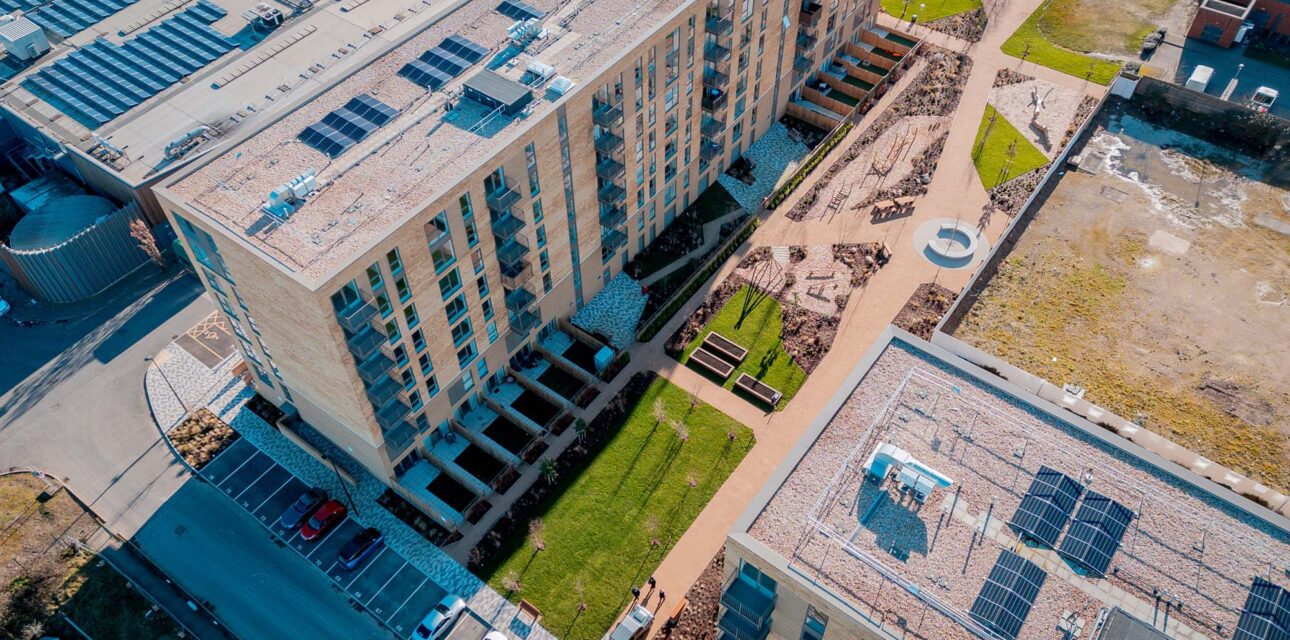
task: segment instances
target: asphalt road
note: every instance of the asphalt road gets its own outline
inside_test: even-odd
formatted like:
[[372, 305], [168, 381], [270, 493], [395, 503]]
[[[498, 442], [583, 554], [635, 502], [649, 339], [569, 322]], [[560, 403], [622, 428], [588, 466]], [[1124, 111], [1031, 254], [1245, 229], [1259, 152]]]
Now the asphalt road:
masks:
[[0, 318], [0, 468], [35, 468], [60, 478], [119, 535], [134, 539], [145, 554], [198, 599], [207, 600], [232, 631], [244, 638], [388, 638], [373, 618], [356, 607], [323, 573], [278, 541], [247, 512], [193, 475], [175, 458], [149, 414], [142, 385], [148, 358], [216, 309], [194, 277], [184, 276], [156, 288], [157, 278], [143, 273], [137, 282], [122, 283], [126, 295], [113, 295], [94, 312], [69, 321], [21, 327]]

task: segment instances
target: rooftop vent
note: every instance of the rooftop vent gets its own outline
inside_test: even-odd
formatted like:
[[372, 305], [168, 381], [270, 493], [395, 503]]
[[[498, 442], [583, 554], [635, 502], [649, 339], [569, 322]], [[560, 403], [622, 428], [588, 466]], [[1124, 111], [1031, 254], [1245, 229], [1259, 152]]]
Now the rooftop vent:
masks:
[[532, 91], [524, 85], [501, 76], [489, 70], [483, 70], [466, 81], [464, 88], [465, 96], [489, 108], [500, 109], [507, 116], [513, 115], [524, 109], [532, 100]]
[[549, 91], [561, 96], [567, 94], [575, 85], [575, 81], [563, 76], [558, 76], [551, 83], [548, 88]]
[[46, 34], [36, 23], [25, 17], [6, 16], [0, 16], [0, 41], [8, 55], [23, 61], [29, 61], [39, 57], [50, 50], [50, 45]]
[[285, 221], [302, 205], [309, 194], [317, 190], [318, 186], [315, 169], [310, 169], [305, 172], [271, 191], [265, 204], [261, 207], [264, 212], [275, 218]]

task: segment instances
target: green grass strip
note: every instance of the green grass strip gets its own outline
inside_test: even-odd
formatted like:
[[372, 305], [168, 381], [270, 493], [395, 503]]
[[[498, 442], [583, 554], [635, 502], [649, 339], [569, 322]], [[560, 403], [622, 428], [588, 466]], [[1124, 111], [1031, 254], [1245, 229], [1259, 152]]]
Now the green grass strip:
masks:
[[1026, 21], [1002, 44], [1001, 50], [1006, 54], [1077, 77], [1084, 78], [1101, 85], [1108, 85], [1118, 72], [1121, 66], [1118, 62], [1098, 58], [1063, 48], [1049, 41], [1038, 27], [1038, 23], [1048, 8], [1049, 0], [1028, 17]]
[[982, 7], [982, 0], [923, 0], [921, 8], [919, 0], [911, 0], [907, 3], [903, 0], [882, 0], [881, 4], [884, 11], [889, 14], [899, 18], [903, 15], [903, 19], [909, 19], [912, 15], [917, 14], [919, 23], [926, 23]]
[[[973, 160], [979, 177], [987, 190], [1023, 174], [1043, 166], [1049, 162], [1047, 157], [991, 106], [987, 105], [980, 124], [973, 147]], [[1010, 166], [1007, 150], [1016, 141], [1016, 152]], [[990, 125], [991, 116], [995, 116], [994, 125]]]

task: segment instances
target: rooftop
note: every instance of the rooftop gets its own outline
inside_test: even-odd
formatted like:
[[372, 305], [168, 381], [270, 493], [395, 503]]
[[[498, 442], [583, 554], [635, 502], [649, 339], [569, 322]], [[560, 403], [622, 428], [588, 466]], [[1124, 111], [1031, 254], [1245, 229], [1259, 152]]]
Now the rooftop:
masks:
[[[634, 42], [643, 39], [686, 0], [581, 0], [557, 5], [554, 0], [541, 0], [531, 5], [544, 14], [546, 35], [521, 48], [510, 44], [507, 31], [517, 20], [498, 12], [498, 0], [466, 0], [425, 31], [198, 170], [172, 184], [169, 188], [233, 234], [263, 251], [287, 270], [319, 283], [416, 212], [425, 201], [438, 197], [552, 110], [563, 94], [551, 86], [581, 86]], [[368, 94], [399, 111], [397, 117], [336, 157], [329, 157], [297, 140], [300, 132], [358, 94]], [[533, 88], [532, 102], [515, 116], [463, 97], [463, 85], [486, 69]], [[268, 217], [261, 208], [271, 190], [311, 169], [317, 172], [318, 189], [286, 217]], [[432, 56], [431, 50], [456, 35], [488, 50], [487, 55], [462, 70], [456, 56]], [[400, 73], [409, 64], [419, 69], [413, 76], [438, 88], [430, 92]], [[546, 77], [525, 72], [531, 67], [555, 71]], [[503, 83], [485, 81], [485, 88], [500, 89]], [[447, 83], [431, 69], [447, 70]]]
[[[82, 14], [72, 26], [54, 9], [61, 6], [59, 0], [27, 14], [46, 26], [53, 49], [27, 66], [10, 57], [0, 57], [6, 83], [0, 94], [8, 108], [63, 143], [97, 159], [137, 186], [265, 123], [328, 84], [397, 45], [451, 8], [451, 0], [410, 3], [367, 2], [358, 0], [313, 5], [309, 0], [293, 0], [261, 6], [260, 0], [139, 0], [131, 4], [115, 0], [103, 3], [101, 19]], [[182, 153], [167, 154], [167, 146], [201, 127], [209, 127], [180, 145]], [[259, 17], [279, 11], [283, 23], [273, 29]], [[60, 16], [57, 24], [39, 17], [47, 13]]]
[[[854, 611], [898, 637], [945, 638], [1051, 639], [1058, 630], [1095, 638], [1106, 612], [1116, 607], [1176, 638], [1232, 638], [1256, 576], [1284, 586], [1290, 583], [1290, 524], [1279, 516], [1176, 467], [1087, 423], [1057, 418], [1057, 409], [907, 334], [893, 333], [890, 341], [881, 341], [822, 415], [796, 456], [786, 461], [765, 505], [745, 516], [747, 535], [784, 558], [789, 570], [835, 595]], [[917, 491], [930, 492], [923, 503], [914, 498]], [[881, 444], [889, 455], [871, 457]], [[887, 470], [882, 461], [898, 460]]]

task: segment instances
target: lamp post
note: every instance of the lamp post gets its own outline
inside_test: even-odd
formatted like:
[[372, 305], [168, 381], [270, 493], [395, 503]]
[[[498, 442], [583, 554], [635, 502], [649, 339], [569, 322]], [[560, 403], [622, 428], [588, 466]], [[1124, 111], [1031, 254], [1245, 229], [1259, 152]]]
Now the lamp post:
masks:
[[353, 498], [349, 491], [347, 483], [340, 474], [333, 459], [328, 456], [326, 459], [332, 469], [356, 516], [361, 516], [361, 512], [358, 508], [357, 503]]
[[184, 401], [182, 397], [177, 391], [169, 380], [164, 371], [160, 366], [156, 364], [154, 358], [147, 355], [144, 359], [148, 364], [148, 366], [157, 369], [166, 385], [179, 402], [186, 415], [191, 411]]

